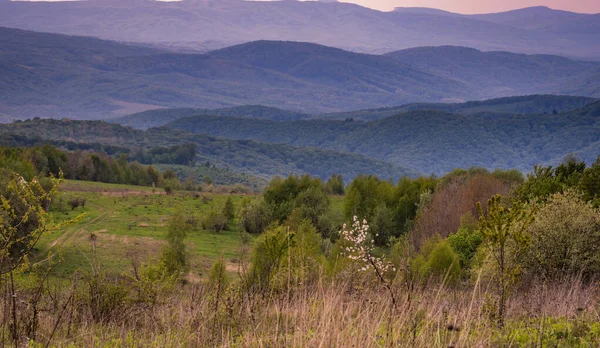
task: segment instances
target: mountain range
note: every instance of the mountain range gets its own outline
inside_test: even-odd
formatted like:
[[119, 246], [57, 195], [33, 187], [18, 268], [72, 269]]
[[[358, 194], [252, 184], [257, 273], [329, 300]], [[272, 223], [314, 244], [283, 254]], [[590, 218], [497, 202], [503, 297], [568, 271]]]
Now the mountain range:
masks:
[[472, 100], [527, 94], [563, 94], [600, 97], [600, 62], [579, 61], [556, 56], [515, 54], [506, 52], [482, 52], [472, 49], [448, 46], [397, 51], [383, 55], [362, 54], [310, 43], [277, 41], [258, 41], [230, 47], [203, 54], [177, 53], [150, 47], [142, 47], [92, 38], [33, 32], [0, 27], [0, 113], [7, 119], [42, 117], [85, 119], [106, 119], [146, 110], [164, 108], [218, 108], [257, 104], [289, 110], [298, 114], [336, 112], [399, 105], [412, 102], [430, 102]]
[[600, 15], [575, 13], [553, 10], [546, 7], [536, 7], [500, 13], [477, 15], [464, 15], [429, 9], [399, 8], [391, 12], [381, 12], [349, 3], [304, 1], [189, 0], [170, 2], [135, 0], [104, 0], [40, 2], [0, 0], [0, 25], [29, 30], [98, 37], [125, 42], [148, 43], [161, 47], [205, 51], [256, 40], [278, 40], [311, 42], [366, 53], [383, 53], [412, 47], [450, 45], [471, 47], [487, 51], [505, 51], [533, 54], [551, 54], [590, 59], [600, 59]]

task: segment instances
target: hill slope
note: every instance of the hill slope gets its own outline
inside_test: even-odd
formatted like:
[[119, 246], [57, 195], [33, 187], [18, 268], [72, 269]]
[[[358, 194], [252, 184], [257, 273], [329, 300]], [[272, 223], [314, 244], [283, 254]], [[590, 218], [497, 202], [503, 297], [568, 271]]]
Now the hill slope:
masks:
[[597, 98], [570, 96], [547, 95], [532, 95], [528, 96], [507, 97], [492, 99], [481, 101], [473, 101], [461, 103], [418, 103], [402, 105], [397, 107], [382, 108], [325, 114], [315, 115], [312, 118], [325, 119], [332, 119], [342, 120], [350, 118], [367, 121], [381, 119], [405, 112], [409, 111], [424, 110], [436, 110], [449, 112], [458, 114], [471, 115], [487, 118], [509, 117], [515, 114], [543, 114], [564, 113], [582, 108], [597, 101]]
[[489, 119], [468, 115], [460, 115], [439, 111], [411, 111], [372, 122], [315, 120], [305, 121], [275, 121], [203, 116], [186, 117], [172, 122], [167, 127], [236, 139], [251, 139], [263, 142], [282, 143], [299, 146], [316, 146], [326, 149], [357, 153], [369, 157], [377, 158], [421, 172], [443, 173], [458, 167], [481, 166], [489, 168], [515, 168], [526, 170], [539, 163], [557, 163], [567, 154], [578, 153], [588, 162], [593, 162], [600, 153], [600, 101], [583, 108], [559, 115], [518, 115]]
[[197, 135], [177, 130], [165, 128], [152, 128], [147, 131], [135, 130], [131, 128], [99, 121], [45, 120], [38, 119], [1, 125], [0, 134], [9, 138], [12, 134], [45, 139], [116, 145], [124, 147], [135, 147], [150, 148], [158, 146], [168, 146], [186, 143], [195, 143], [198, 148], [198, 161], [202, 163], [208, 161], [237, 171], [246, 172], [264, 178], [268, 178], [277, 175], [283, 175], [308, 173], [325, 179], [336, 173], [341, 173], [347, 181], [359, 174], [375, 174], [385, 178], [399, 178], [405, 175], [415, 175], [414, 171], [403, 169], [380, 160], [367, 158], [363, 156], [313, 148], [304, 148], [285, 145], [276, 145], [244, 140], [230, 140], [201, 135]]
[[599, 23], [598, 16], [556, 11], [545, 8], [532, 8], [497, 14], [470, 16], [446, 13], [439, 11], [408, 11], [380, 12], [348, 3], [304, 1], [187, 0], [178, 2], [94, 0], [90, 1], [50, 2], [0, 1], [0, 22], [5, 26], [31, 30], [79, 35], [93, 35], [107, 39], [131, 42], [150, 42], [164, 46], [205, 49], [209, 47], [223, 47], [239, 43], [263, 39], [274, 40], [307, 41], [369, 53], [379, 53], [413, 47], [447, 45], [466, 46], [486, 50], [502, 50], [516, 52], [553, 54], [600, 58]]
[[482, 52], [471, 48], [447, 46], [439, 47], [423, 47], [387, 53], [386, 56], [395, 58], [411, 68], [459, 81], [471, 86], [477, 86], [483, 90], [486, 96], [535, 94], [541, 91], [550, 91], [557, 94], [575, 94], [596, 97], [600, 97], [598, 90], [590, 89], [587, 85], [579, 88], [565, 88], [561, 85], [555, 85], [553, 81], [580, 81], [585, 79], [590, 75], [590, 70], [596, 67], [595, 63], [574, 61], [563, 57], [544, 55], [527, 55], [504, 52]]

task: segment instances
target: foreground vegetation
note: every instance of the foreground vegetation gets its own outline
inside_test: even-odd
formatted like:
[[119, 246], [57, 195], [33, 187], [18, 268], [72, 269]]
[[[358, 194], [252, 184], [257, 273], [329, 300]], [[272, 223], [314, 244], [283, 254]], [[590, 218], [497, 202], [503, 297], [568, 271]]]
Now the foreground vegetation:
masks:
[[536, 167], [526, 178], [519, 171], [456, 170], [442, 177], [405, 178], [395, 183], [372, 176], [360, 176], [347, 185], [339, 174], [325, 181], [305, 175], [273, 179], [260, 197], [180, 191], [165, 195], [150, 187], [112, 185], [71, 181], [60, 183], [50, 177], [43, 186], [37, 177], [27, 181], [13, 171], [1, 170], [2, 221], [0, 334], [4, 343], [37, 346], [395, 346], [441, 347], [456, 346], [597, 346], [600, 342], [600, 293], [595, 280], [600, 273], [600, 157], [590, 168], [572, 156], [556, 167]]

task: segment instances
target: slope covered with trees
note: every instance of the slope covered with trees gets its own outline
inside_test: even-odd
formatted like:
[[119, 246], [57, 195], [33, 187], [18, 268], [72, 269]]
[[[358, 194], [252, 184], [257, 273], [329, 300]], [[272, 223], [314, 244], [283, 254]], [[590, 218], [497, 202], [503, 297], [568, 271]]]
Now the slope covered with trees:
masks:
[[135, 149], [140, 148], [150, 151], [159, 147], [172, 147], [177, 145], [192, 144], [196, 146], [196, 162], [202, 164], [208, 161], [215, 165], [249, 173], [262, 177], [271, 177], [275, 175], [288, 175], [292, 173], [307, 173], [324, 178], [341, 172], [346, 180], [361, 174], [372, 172], [387, 178], [397, 178], [407, 175], [414, 175], [415, 171], [404, 169], [383, 161], [358, 155], [329, 150], [324, 150], [311, 147], [296, 147], [288, 145], [276, 145], [244, 140], [230, 140], [195, 134], [168, 128], [155, 128], [143, 131], [99, 121], [84, 121], [37, 119], [0, 126], [0, 134], [9, 141], [14, 141], [14, 136], [38, 137], [44, 140], [55, 140], [104, 144]]
[[375, 121], [367, 122], [346, 120], [342, 121], [311, 120], [277, 122], [273, 121], [218, 117], [205, 115], [183, 118], [172, 122], [167, 126], [193, 132], [238, 139], [251, 139], [263, 142], [282, 143], [299, 146], [315, 146], [328, 149], [357, 153], [366, 156], [381, 159], [422, 172], [448, 172], [458, 165], [462, 166], [475, 165], [490, 168], [516, 168], [525, 170], [539, 163], [557, 163], [568, 153], [579, 153], [588, 164], [594, 161], [600, 145], [600, 104], [596, 102], [583, 108], [562, 114], [516, 115], [490, 119], [472, 115], [461, 115], [438, 111], [412, 111]]

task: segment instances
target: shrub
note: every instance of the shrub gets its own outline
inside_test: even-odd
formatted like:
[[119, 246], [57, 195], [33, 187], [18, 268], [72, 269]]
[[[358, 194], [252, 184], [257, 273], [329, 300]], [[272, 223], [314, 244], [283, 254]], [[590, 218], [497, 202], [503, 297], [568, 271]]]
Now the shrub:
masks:
[[480, 230], [471, 230], [467, 228], [460, 228], [456, 233], [449, 236], [448, 239], [448, 243], [457, 254], [460, 260], [461, 268], [470, 268], [471, 262], [483, 240]]
[[431, 279], [441, 280], [449, 284], [453, 283], [459, 278], [461, 270], [459, 257], [454, 251], [447, 240], [442, 240], [435, 238], [424, 244], [421, 251], [410, 263], [415, 280], [424, 281]]
[[600, 255], [597, 250], [600, 243], [600, 210], [585, 202], [579, 193], [568, 190], [564, 193], [551, 195], [545, 205], [540, 208], [536, 215], [536, 219], [527, 230], [530, 240], [528, 252], [524, 254], [524, 263], [529, 276], [539, 275], [547, 279], [555, 279], [582, 274], [586, 276], [596, 275], [600, 273]]
[[235, 217], [235, 207], [232, 200], [230, 196], [229, 196], [224, 206], [222, 211], [223, 215], [227, 218], [228, 221], [232, 221]]
[[228, 229], [228, 220], [226, 216], [220, 211], [213, 209], [203, 217], [202, 224], [203, 229], [212, 231], [218, 233]]
[[263, 232], [269, 225], [272, 221], [272, 213], [268, 206], [262, 200], [249, 200], [244, 203], [241, 208], [239, 214], [239, 219], [242, 227], [247, 233], [258, 234]]
[[293, 235], [289, 233], [288, 229], [282, 226], [273, 226], [263, 233], [255, 242], [255, 247], [252, 253], [251, 260], [251, 267], [249, 271], [248, 286], [262, 290], [270, 289], [271, 281], [278, 270], [285, 255], [293, 242]]
[[74, 210], [79, 207], [80, 207], [84, 208], [86, 203], [86, 199], [82, 198], [72, 198], [68, 203], [72, 210]]
[[171, 194], [175, 191], [181, 189], [181, 185], [179, 181], [176, 179], [167, 179], [163, 181], [162, 186], [166, 193], [166, 194], [170, 195]]

